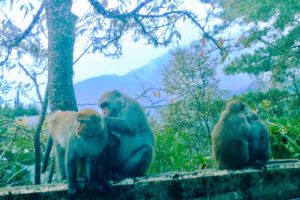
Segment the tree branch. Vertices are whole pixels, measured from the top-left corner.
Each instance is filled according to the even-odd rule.
[[[127,20],[133,17],[137,13],[144,7],[149,3],[153,1],[154,0],[146,0],[138,5],[136,8],[131,11],[127,13],[123,13],[123,14],[116,12],[112,12],[108,11],[96,0],[88,0],[92,6],[96,9],[98,13],[107,18],[113,19],[117,19],[123,22],[127,22]]]
[[[0,66],[3,66],[7,61],[11,53],[11,48],[8,48],[8,51],[6,56],[4,60],[0,62]]]
[[[9,46],[9,48],[12,48],[18,46],[23,39],[29,34],[37,21],[38,21],[41,14],[45,6],[44,4],[45,4],[43,0],[42,3],[35,16],[34,16],[32,21],[26,29],[19,37],[15,38]]]
[[[38,21],[41,14],[45,6],[44,0],[43,0],[41,5],[36,14],[33,18],[32,22],[29,25],[21,35],[12,40],[7,42],[8,44],[7,49],[7,54],[4,60],[0,62],[0,66],[2,66],[6,63],[10,56],[13,48],[19,45],[22,40],[26,38],[28,34],[29,34],[36,23]]]
[[[154,15],[146,14],[148,15],[139,14],[138,15],[139,11],[149,3],[153,1],[154,0],[146,0],[139,4],[136,8],[131,11],[127,13],[112,12],[108,11],[96,0],[88,0],[93,7],[95,8],[98,13],[107,18],[114,19],[116,19],[126,24],[128,20],[133,18],[138,25],[139,25],[144,35],[148,36],[152,42],[156,45],[160,44],[164,45],[170,43],[171,39],[175,34],[170,34],[170,35],[167,40],[163,43],[161,43],[149,32],[147,30],[142,22],[142,19],[151,18],[167,18],[168,16],[176,14],[182,17],[186,17],[203,32],[205,38],[209,39],[210,40],[214,43],[217,48],[221,50],[221,52],[225,52],[225,48],[219,45],[217,40],[211,36],[210,35],[209,33],[205,31],[204,27],[197,21],[195,16],[190,12],[185,10],[180,11],[180,10],[168,12],[163,13],[163,14]]]
[[[30,77],[30,78],[33,82],[35,86],[36,92],[41,105],[43,105],[43,102],[39,88],[39,86],[37,82],[36,76],[32,75],[20,62],[18,62],[20,67],[21,67],[21,68],[25,73],[26,75]]]
[[[90,45],[86,47],[86,48],[78,57],[78,59],[77,57],[73,63],[73,66],[81,59],[83,55],[85,55],[90,48],[93,44],[92,42]]]
[[[184,16],[185,16],[192,21],[192,23],[198,27],[203,33],[206,38],[210,40],[222,51],[226,50],[225,49],[219,45],[216,39],[215,39],[207,33],[202,25],[197,21],[195,17],[193,17],[191,12],[187,11],[183,10],[185,11],[174,11],[168,12],[158,15],[139,15],[140,17],[147,18],[157,18],[166,17],[170,15],[177,14]]]
[[[48,87],[47,85],[42,106],[42,112],[41,110],[39,121],[35,132],[34,139],[35,158],[35,177],[34,182],[37,186],[38,185],[41,183],[41,154],[40,139],[40,135],[45,118],[47,110],[48,104]]]

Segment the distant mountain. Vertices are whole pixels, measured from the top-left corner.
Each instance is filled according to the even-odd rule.
[[[162,77],[161,72],[163,66],[167,64],[171,57],[170,54],[164,54],[159,57],[153,60],[147,64],[122,76],[114,75],[106,75],[95,77],[79,82],[75,84],[75,92],[78,104],[96,103],[102,93],[108,90],[117,89],[122,91],[131,96],[135,97],[139,95],[143,92],[144,88],[157,87],[161,86]]]
[[[83,104],[96,103],[102,93],[108,90],[117,89],[122,91],[131,96],[135,97],[139,95],[143,92],[143,89],[147,89],[151,87],[160,87],[162,84],[162,74],[163,67],[167,65],[171,57],[169,53],[164,54],[145,65],[122,76],[112,75],[105,75],[91,78],[75,84],[75,92],[78,104]],[[224,75],[223,71],[221,66],[217,66],[217,76],[220,81],[219,85],[221,89],[225,89],[230,91],[234,94],[239,94],[245,92],[248,88],[252,80],[246,74],[240,75],[230,76]]]

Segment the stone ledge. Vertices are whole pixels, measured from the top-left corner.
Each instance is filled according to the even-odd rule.
[[[241,170],[223,170],[207,169],[194,172],[176,172],[161,174],[157,175],[132,179],[127,179],[114,185],[118,197],[111,197],[111,199],[220,199],[224,200],[241,199],[285,199],[300,198],[300,160],[299,162],[279,164],[274,164],[268,165],[266,169],[262,170],[247,169]],[[66,184],[50,184],[50,185],[10,187],[0,188],[0,200],[13,200],[52,199],[67,199]],[[100,197],[96,197],[88,192],[82,192],[79,199],[101,199]]]

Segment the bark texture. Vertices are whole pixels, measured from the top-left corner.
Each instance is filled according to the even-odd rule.
[[[77,110],[75,95],[73,84],[73,54],[75,38],[74,31],[75,33],[75,24],[77,17],[71,12],[72,2],[71,0],[46,0],[45,9],[46,7],[46,13],[48,33],[48,76],[49,98],[49,102],[51,111],[60,110]]]

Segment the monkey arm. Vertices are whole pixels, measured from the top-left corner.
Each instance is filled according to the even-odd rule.
[[[130,135],[134,135],[135,133],[130,127],[130,125],[123,119],[111,117],[105,117],[104,119],[108,129],[111,131],[113,131],[117,132],[121,134]]]
[[[77,192],[79,185],[78,187],[77,176],[77,159],[74,153],[73,151],[72,153],[72,148],[75,148],[73,147],[68,147],[68,149],[66,153],[66,162],[65,160],[67,173],[68,187],[68,193],[70,197],[73,197]]]

